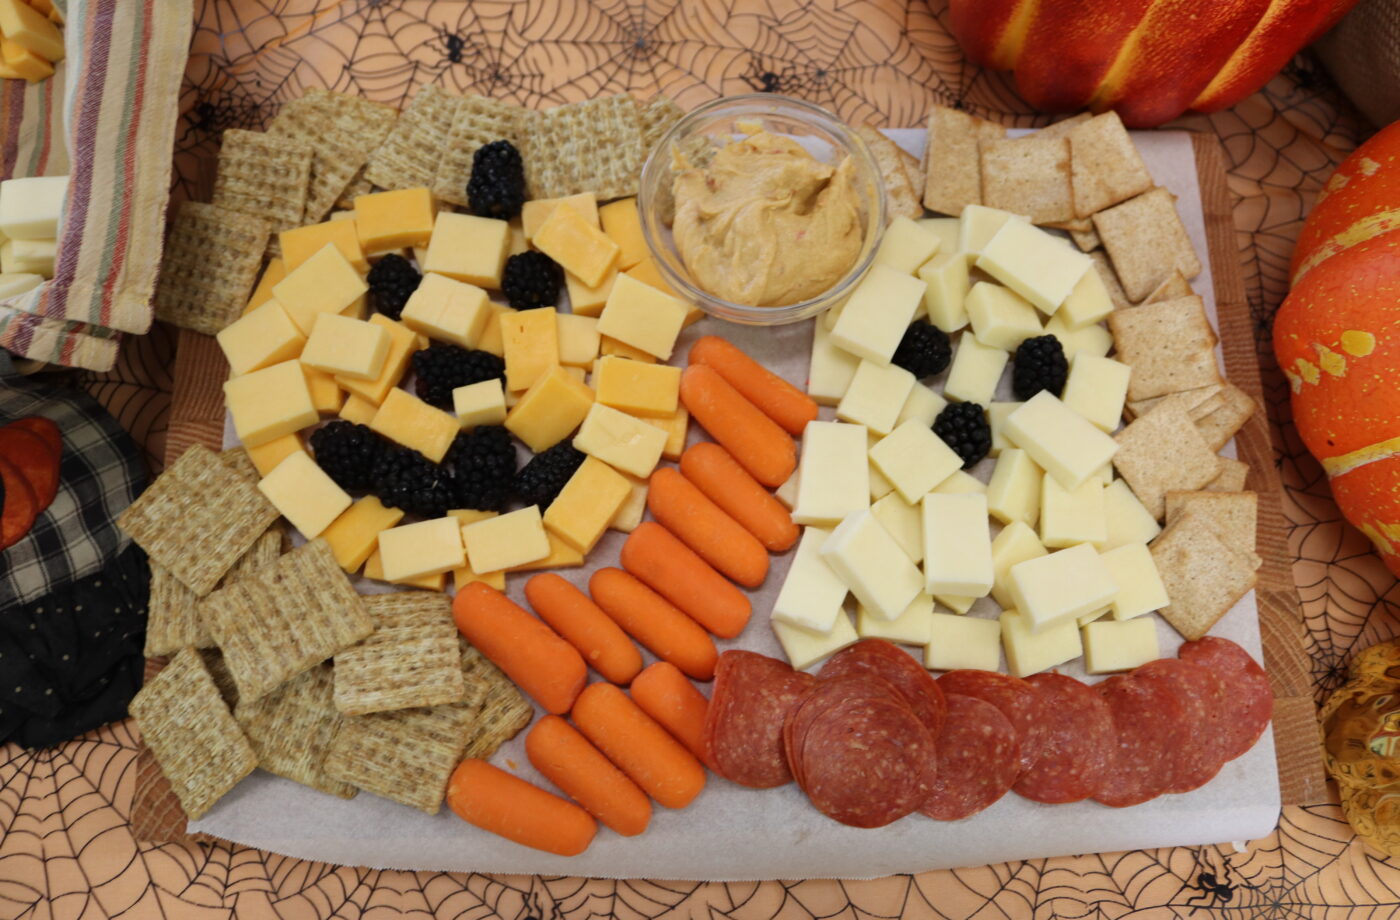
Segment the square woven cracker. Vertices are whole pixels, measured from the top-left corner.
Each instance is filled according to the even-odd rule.
[[[1197,491],[1218,474],[1217,456],[1204,441],[1187,413],[1177,405],[1158,407],[1133,421],[1114,436],[1119,448],[1113,459],[1113,465],[1148,511],[1160,522],[1165,516],[1165,494],[1170,491]]]
[[[365,170],[362,166],[335,203],[335,209],[352,210],[355,205],[355,200],[358,196],[371,193],[374,189],[373,185],[365,175]]]
[[[220,696],[232,712],[238,701],[238,694],[236,685],[220,651],[216,648],[198,649],[205,666],[218,689]]]
[[[199,612],[224,655],[243,701],[257,700],[290,679],[370,635],[374,623],[324,540],[316,539],[280,557],[274,565],[219,589],[202,602]]]
[[[450,597],[438,594],[403,592],[366,597],[364,604],[375,623],[375,630],[369,637],[335,656],[334,706],[343,714],[357,715],[411,708],[423,708],[464,700],[465,688],[457,630],[452,618]]]
[[[322,221],[364,166],[370,155],[387,136],[397,118],[397,113],[391,108],[360,97],[317,88],[309,90],[305,95],[284,105],[268,127],[268,133],[307,145],[313,152],[309,186],[302,222],[310,224]]]
[[[385,139],[369,156],[364,175],[375,186],[391,190],[433,185],[439,161],[445,150],[459,98],[430,83],[420,87],[409,106],[403,110]]]
[[[981,185],[983,204],[1028,216],[1036,224],[1070,221],[1075,217],[1071,188],[1069,143],[1064,137],[1046,136],[1042,133],[984,144],[980,148]]]
[[[223,450],[219,452],[220,459],[227,464],[231,471],[255,485],[260,481],[261,477],[246,450],[240,446],[234,446]]]
[[[530,198],[558,198],[592,191],[602,200],[636,195],[643,159],[641,124],[637,103],[629,94],[616,95],[558,106],[528,120],[524,154]]]
[[[1071,149],[1071,171],[1075,209],[1078,216],[1085,217],[1131,198],[1153,187],[1153,178],[1116,112],[1109,111],[1075,125],[1066,133]]]
[[[1150,552],[1171,602],[1159,612],[1185,639],[1194,640],[1203,637],[1226,612],[1255,585],[1259,558],[1252,554],[1237,551],[1229,546],[1203,514],[1187,513],[1167,528],[1151,543]]]
[[[855,130],[866,143],[878,166],[887,197],[887,218],[903,216],[912,219],[922,218],[924,212],[922,203],[906,173],[900,147],[874,127],[860,126]]]
[[[188,817],[199,818],[230,789],[254,770],[257,764],[257,756],[225,704],[198,651],[186,648],[173,657],[166,667],[148,681],[130,702],[129,711],[138,725],[143,741],[150,749]]]
[[[1188,281],[1179,269],[1174,269],[1141,303],[1145,305],[1193,295],[1194,291]]]
[[[659,95],[639,106],[638,112],[641,128],[641,140],[643,161],[666,133],[685,113],[675,101],[665,95]]]
[[[1173,491],[1166,494],[1166,522],[1168,527],[1187,514],[1201,514],[1207,517],[1216,531],[1229,546],[1239,552],[1254,552],[1256,545],[1258,495],[1253,492]]]
[[[205,596],[275,521],[279,513],[257,488],[231,471],[218,455],[199,444],[191,447],[118,517],[117,524],[157,562],[166,568],[197,596]]]
[[[1132,368],[1127,398],[1134,401],[1219,383],[1221,379],[1214,350],[1217,338],[1206,314],[1202,298],[1194,295],[1123,310],[1116,310],[1107,317],[1117,351],[1117,359]]]
[[[923,202],[928,210],[957,217],[967,204],[982,204],[982,192],[979,144],[995,142],[1005,137],[1005,128],[960,111],[942,106],[933,106],[927,120],[927,138],[924,159],[926,174]]]
[[[1106,253],[1101,249],[1095,249],[1088,254],[1105,285],[1116,310],[1128,309],[1134,305],[1125,292],[1117,275]]]
[[[1129,298],[1136,303],[1148,296],[1176,268],[1189,280],[1199,275],[1202,266],[1176,210],[1174,197],[1165,188],[1157,187],[1134,198],[1094,214],[1095,227]]]
[[[217,206],[266,219],[276,232],[302,225],[310,182],[313,148],[308,144],[260,132],[232,129],[224,132],[218,160],[212,203]]]
[[[256,574],[272,566],[282,554],[284,532],[280,524],[274,523],[234,565],[224,577],[221,584],[228,584],[240,578]]]
[[[1233,492],[1243,491],[1246,485],[1250,468],[1248,463],[1235,459],[1224,457],[1219,457],[1219,474],[1202,488],[1211,491]]]
[[[476,150],[497,140],[507,140],[519,148],[523,142],[522,133],[525,109],[515,104],[480,96],[467,96],[460,99],[436,171],[431,190],[438,199],[464,206],[468,205],[467,187]]]
[[[213,642],[197,613],[198,597],[167,569],[153,559],[150,564],[151,576],[144,655],[148,657],[167,656],[187,647],[206,648],[212,646]]]
[[[439,811],[451,773],[462,758],[474,716],[470,710],[455,704],[424,709],[413,709],[345,717],[323,765],[327,775],[363,790],[418,809],[430,815]]]
[[[1223,405],[1220,395],[1223,389],[1223,384],[1213,384],[1207,386],[1171,393],[1164,396],[1152,397],[1144,400],[1130,401],[1126,406],[1133,417],[1144,415],[1157,406],[1166,403],[1176,404],[1187,411],[1195,422]]]
[[[235,711],[235,717],[243,729],[258,758],[258,765],[269,772],[342,798],[353,798],[357,791],[354,786],[327,776],[324,767],[327,754],[343,723],[343,717],[334,706],[332,668],[325,664],[318,664],[257,701],[241,703]]]
[[[460,640],[461,663],[467,688],[467,699],[462,705],[473,711],[474,717],[464,756],[469,757],[489,758],[501,746],[529,724],[534,714],[532,705],[519,690],[498,668],[464,640]]]
[[[1072,229],[1068,231],[1071,238],[1077,247],[1082,251],[1087,253],[1096,250],[1101,246],[1102,242],[1097,233],[1092,227],[1085,231]]]
[[[1195,419],[1198,428],[1207,442],[1214,450],[1219,451],[1248,421],[1258,408],[1254,400],[1245,392],[1226,381],[1221,394],[1224,404],[1209,414]]]
[[[261,218],[203,203],[184,201],[170,224],[153,301],[156,319],[212,336],[240,317],[256,282],[272,226]]]

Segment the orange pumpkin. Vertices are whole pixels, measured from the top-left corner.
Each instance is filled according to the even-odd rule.
[[[1149,128],[1175,118],[1189,108],[1208,113],[1229,107],[1263,86],[1296,52],[1332,27],[1358,0],[950,0],[949,28],[973,64],[1015,72],[1018,90],[1033,106],[1050,111],[1071,111],[1087,106],[1096,111],[1116,109],[1126,125]]]
[[[1274,353],[1291,386],[1293,415],[1300,437],[1328,474],[1335,499],[1346,518],[1373,541],[1390,570],[1400,576],[1400,125],[1398,121],[1374,136],[1338,167],[1306,222],[1292,257],[1292,289],[1274,318]]]

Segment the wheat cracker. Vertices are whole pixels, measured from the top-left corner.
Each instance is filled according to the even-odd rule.
[[[369,156],[363,177],[379,188],[392,190],[433,185],[439,161],[446,146],[459,98],[449,94],[436,85],[426,84],[421,86],[408,106],[403,110],[383,141]]]
[[[272,228],[261,218],[203,203],[183,201],[170,223],[153,302],[156,318],[181,327],[213,336],[239,317],[252,292]]]
[[[1101,246],[1102,242],[1097,233],[1092,227],[1084,231],[1073,229],[1068,230],[1069,235],[1077,247],[1083,252],[1090,253],[1096,250]]]
[[[1250,468],[1248,463],[1235,459],[1224,457],[1219,457],[1219,474],[1202,488],[1209,491],[1235,492],[1244,490],[1248,479]]]
[[[1180,270],[1189,281],[1202,271],[1202,266],[1176,209],[1174,196],[1165,188],[1156,187],[1129,200],[1094,214],[1095,227],[1130,300],[1137,302],[1146,297],[1175,270]]]
[[[1140,154],[1116,112],[1110,111],[1076,123],[1066,134],[1071,150],[1071,174],[1075,212],[1079,217],[1086,217],[1138,195],[1152,187],[1153,180]]]
[[[675,101],[665,95],[659,95],[639,106],[638,112],[641,128],[641,142],[644,161],[668,130],[684,116],[684,112]]]
[[[1087,121],[1093,116],[1088,112],[1082,112],[1042,127],[1036,132],[1036,136],[1045,137],[1066,137],[1079,125]]]
[[[1128,410],[1133,417],[1144,415],[1160,404],[1173,403],[1181,406],[1195,421],[1211,413],[1224,404],[1220,395],[1224,384],[1213,384],[1206,386],[1172,393],[1142,400],[1130,401],[1126,404]]]
[[[511,103],[474,95],[464,97],[458,102],[442,156],[438,163],[432,186],[433,193],[438,199],[462,206],[469,205],[467,189],[476,150],[497,140],[508,140],[519,149],[523,142],[524,108]]]
[[[310,180],[313,148],[308,144],[269,134],[241,129],[229,129],[223,133],[212,199],[214,205],[267,220],[274,232],[300,226],[303,222]]]
[[[1194,294],[1192,286],[1179,269],[1175,269],[1142,301],[1142,305],[1156,303],[1181,297],[1190,296]]]
[[[1158,612],[1185,638],[1193,641],[1206,635],[1216,622],[1256,584],[1259,558],[1251,553],[1239,552],[1228,545],[1205,515],[1187,512],[1162,532],[1151,544],[1150,551],[1171,603]]]
[[[1087,253],[1094,263],[1094,267],[1103,281],[1116,310],[1128,309],[1134,306],[1124,290],[1118,277],[1106,253],[1099,247]]]
[[[533,707],[512,681],[482,654],[464,640],[460,640],[461,665],[467,689],[466,698],[462,705],[472,711],[474,717],[464,756],[488,758],[503,744],[527,726],[533,717]]]
[[[958,110],[942,106],[934,106],[930,111],[927,122],[927,139],[923,161],[926,171],[923,203],[928,210],[952,216],[959,216],[966,205],[983,203],[979,146],[983,143],[993,143],[1006,137],[1004,127]]]
[[[1247,491],[1231,492],[1198,490],[1194,491],[1171,491],[1166,494],[1166,522],[1168,526],[1188,513],[1205,515],[1227,544],[1237,551],[1254,553],[1256,542],[1258,497],[1256,493]]]
[[[269,772],[341,798],[353,798],[357,791],[353,785],[332,778],[325,773],[326,757],[344,720],[334,705],[332,667],[319,663],[259,700],[239,703],[234,714],[258,757],[258,765]]]
[[[1071,190],[1069,142],[1063,137],[1047,136],[1043,133],[980,145],[980,158],[982,198],[985,205],[1028,216],[1035,225],[1074,220],[1075,216]]]
[[[1116,359],[1132,367],[1128,393],[1129,400],[1136,401],[1219,383],[1221,379],[1214,351],[1217,339],[1199,296],[1194,295],[1116,311],[1106,317],[1118,352]]]
[[[220,651],[214,647],[198,649],[201,658],[216,686],[221,697],[232,712],[238,701],[237,688]]]
[[[1224,447],[1249,420],[1258,409],[1256,402],[1250,395],[1232,384],[1226,382],[1221,393],[1222,405],[1211,413],[1195,419],[1197,426],[1209,445],[1217,451]]]
[[[364,604],[375,624],[375,631],[363,641],[335,655],[334,706],[347,716],[411,708],[424,708],[464,699],[465,685],[458,643],[458,633],[452,618],[450,598],[444,595],[401,592],[367,597]]]
[[[1162,405],[1137,418],[1113,437],[1119,448],[1113,457],[1114,467],[1149,512],[1160,522],[1165,516],[1165,494],[1170,491],[1197,491],[1218,474],[1217,456],[1199,433],[1189,415],[1178,405]]]
[[[206,648],[213,645],[213,641],[197,614],[198,597],[167,569],[153,559],[150,564],[151,575],[144,655],[148,657],[167,656],[187,647]]]
[[[412,709],[345,717],[325,759],[324,768],[328,776],[374,794],[418,809],[430,815],[439,812],[451,773],[462,758],[475,714],[461,706],[446,705],[425,709]]]
[[[528,186],[531,198],[557,198],[594,191],[600,201],[636,195],[643,159],[641,124],[638,104],[629,94],[611,96],[558,106],[528,120],[524,153]]]
[[[887,207],[887,219],[901,216],[913,219],[921,218],[924,212],[922,203],[907,175],[901,149],[896,144],[877,129],[869,126],[860,126],[855,131],[866,143],[877,164],[886,193]]]
[[[303,96],[284,105],[268,127],[268,133],[307,145],[313,152],[308,191],[302,221],[308,225],[322,221],[366,164],[370,155],[387,136],[396,121],[397,113],[391,108],[358,96],[313,88]]]

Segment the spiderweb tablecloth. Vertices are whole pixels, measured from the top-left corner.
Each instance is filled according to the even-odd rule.
[[[591,917],[828,917],[944,916],[949,917],[1388,916],[1400,909],[1400,864],[1378,859],[1355,842],[1334,803],[1285,808],[1278,831],[1238,854],[1229,847],[1181,848],[1023,862],[862,882],[801,881],[725,884],[627,882],[375,871],[302,862],[227,844],[148,844],[135,841],[132,817],[151,819],[149,802],[133,802],[141,745],[126,722],[41,753],[0,748],[0,917]],[[1004,78],[968,67],[944,27],[946,0],[829,0],[820,3],[776,0],[438,2],[422,0],[200,0],[176,149],[178,195],[205,193],[216,136],[224,128],[259,124],[308,86],[331,86],[398,103],[422,81],[544,105],[625,89],[645,96],[661,88],[689,106],[720,93],[766,88],[814,99],[847,118],[897,126],[916,124],[932,101],[961,103],[974,111],[1022,124],[1034,123]],[[1182,120],[1181,126],[1214,133],[1223,142],[1244,282],[1273,419],[1295,582],[1301,594],[1313,689],[1320,698],[1336,686],[1351,652],[1397,633],[1397,585],[1331,503],[1321,471],[1305,454],[1287,418],[1286,386],[1267,357],[1268,321],[1286,289],[1287,257],[1307,207],[1329,171],[1367,130],[1343,107],[1319,70],[1302,57],[1263,91],[1228,113]],[[198,372],[218,351],[184,333],[176,365],[173,334],[130,340],[116,372],[80,378],[144,440],[153,458],[203,435],[199,394],[169,396],[172,380]]]

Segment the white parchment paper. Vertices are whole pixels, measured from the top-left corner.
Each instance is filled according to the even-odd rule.
[[[257,770],[189,829],[291,856],[375,868],[699,880],[750,880],[827,877],[860,878],[1028,858],[1253,839],[1269,833],[1277,821],[1280,804],[1272,736],[1268,731],[1248,754],[1230,763],[1207,786],[1186,795],[1168,795],[1129,809],[1113,809],[1090,802],[1047,806],[1010,795],[971,819],[943,824],[915,814],[882,829],[864,830],[842,826],[818,814],[794,785],[770,790],[747,790],[711,774],[706,788],[690,807],[680,812],[657,806],[649,829],[639,837],[623,838],[602,827],[590,849],[578,857],[563,858],[525,848],[475,829],[444,809],[435,817],[364,792],[348,802]],[[1190,137],[1180,132],[1137,133],[1134,137],[1154,178],[1177,196],[1179,212],[1204,263],[1208,250]],[[720,333],[794,383],[805,385],[812,323],[758,330],[707,319],[685,332],[676,352],[681,359],[699,334]],[[739,639],[717,643],[783,657],[767,617],[792,553],[774,558],[765,586],[751,593],[755,615]],[[1212,633],[1236,641],[1263,661],[1253,592],[1219,622]],[[609,531],[583,567],[558,573],[581,587],[598,567],[615,565],[625,535]],[[494,756],[495,764],[551,789],[523,756],[523,733]],[[1163,655],[1173,655],[1182,639],[1154,613]],[[922,130],[889,131],[894,140],[917,155],[922,151]],[[1209,264],[1193,284],[1216,317]],[[968,615],[996,616],[997,606],[989,598],[980,600]],[[524,605],[522,576],[511,577],[508,594]],[[994,463],[985,459],[973,473],[986,481]],[[1063,670],[1083,678],[1078,661]],[[361,581],[360,591],[382,590],[381,586]],[[1011,398],[1005,381],[999,398]],[[225,443],[237,443],[229,426]],[[692,425],[691,442],[701,438]]]

